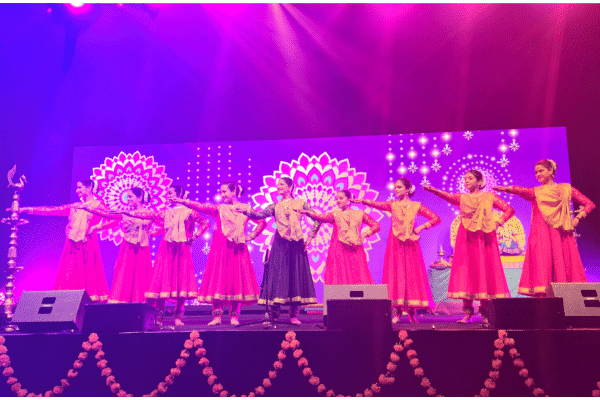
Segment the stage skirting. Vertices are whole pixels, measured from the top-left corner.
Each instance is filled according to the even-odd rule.
[[[15,395],[10,391],[44,394],[50,389],[62,396],[113,396],[127,393],[139,396],[166,389],[165,396],[215,396],[214,391],[223,395],[247,395],[252,392],[269,396],[310,396],[332,394],[354,395],[380,389],[376,396],[428,396],[427,388],[445,396],[472,396],[480,394],[496,396],[528,396],[546,394],[553,396],[591,396],[600,379],[600,330],[552,330],[508,331],[506,337],[499,340],[499,332],[492,330],[439,330],[433,329],[408,331],[404,337],[397,331],[328,331],[304,326],[286,337],[287,330],[216,330],[200,332],[198,341],[196,331],[101,334],[88,342],[88,334],[6,334],[1,356],[4,378],[10,382],[0,386],[0,396]],[[78,368],[73,368],[84,344],[88,351]],[[275,367],[282,345],[296,347],[284,351],[286,357]]]

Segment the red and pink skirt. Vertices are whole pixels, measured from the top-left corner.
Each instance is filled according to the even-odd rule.
[[[341,242],[335,234],[331,239],[331,242],[327,257],[324,274],[324,281],[326,285],[349,284],[373,284],[374,282],[368,267],[366,255],[363,246],[352,246]]]
[[[387,243],[384,259],[382,282],[388,286],[388,294],[393,306],[405,308],[434,308],[434,302],[419,242],[410,240],[401,241],[390,232]]]
[[[510,296],[500,257],[496,234],[495,232],[484,233],[484,231],[468,232],[461,223],[458,230],[448,286],[448,298],[475,300],[487,300],[497,298],[506,298]]]

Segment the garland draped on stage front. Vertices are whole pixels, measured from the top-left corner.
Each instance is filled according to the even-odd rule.
[[[102,376],[113,393],[120,397],[130,397],[134,395],[127,392],[112,373],[105,356],[99,336],[93,332],[82,345],[83,351],[79,353],[72,369],[67,372],[67,378],[61,379],[60,384],[42,394],[36,394],[25,389],[15,376],[15,372],[12,368],[5,337],[0,336],[0,366],[13,392],[20,397],[50,397],[63,394],[64,389],[70,386],[69,380],[78,377],[78,371],[89,358],[90,352],[95,352],[94,358]],[[210,364],[204,344],[198,331],[193,330],[185,341],[181,352],[175,362],[175,366],[165,378],[156,388],[144,397],[153,397],[166,393],[170,385],[174,385],[175,379],[190,360],[192,351],[198,359],[198,363],[203,366],[202,373],[207,379],[207,383],[212,386],[212,392],[220,397],[237,396],[224,389],[223,385],[217,382],[217,376]],[[392,385],[397,378],[394,374],[397,364],[401,359],[400,354],[404,352],[420,383],[428,395],[441,397],[439,390],[435,388],[427,377],[415,350],[410,347],[414,344],[407,331],[403,330],[398,333],[399,342],[394,345],[385,372],[380,375],[377,381],[360,393],[355,393],[356,397],[371,397],[380,392],[383,385]],[[272,370],[268,372],[268,377],[264,378],[260,385],[240,397],[252,397],[265,394],[266,389],[272,386],[272,380],[277,377],[277,371],[282,369],[290,351],[297,365],[301,369],[303,376],[307,377],[309,384],[316,386],[316,392],[328,396],[343,396],[326,387],[313,372],[306,357],[295,332],[289,331],[285,335]],[[507,331],[499,330],[498,335],[493,344],[495,348],[491,371],[482,388],[475,397],[488,397],[497,386],[502,366],[507,353],[524,380],[524,384],[531,389],[534,396],[545,396],[544,390],[537,386],[515,346],[515,340],[509,337]],[[591,394],[595,397],[600,397],[600,380]]]

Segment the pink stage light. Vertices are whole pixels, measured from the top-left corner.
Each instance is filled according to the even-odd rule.
[[[92,8],[92,4],[88,3],[68,3],[70,4],[66,4],[66,7],[69,12],[75,15],[80,15],[88,13]]]

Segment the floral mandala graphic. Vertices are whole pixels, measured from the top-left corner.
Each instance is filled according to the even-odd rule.
[[[290,163],[280,162],[279,169],[271,175],[263,177],[263,184],[259,193],[251,196],[258,209],[263,209],[270,204],[280,201],[281,197],[276,191],[276,180],[286,175],[294,181],[294,197],[303,199],[316,211],[322,213],[332,212],[336,207],[335,196],[338,190],[346,189],[350,191],[353,196],[371,200],[375,200],[378,195],[377,191],[370,189],[370,184],[366,182],[366,173],[358,172],[350,166],[348,159],[339,161],[325,152],[318,156],[309,156],[302,153],[299,158]],[[313,280],[323,282],[323,275],[327,252],[333,230],[331,224],[322,224],[309,250],[309,258]],[[271,221],[260,236],[254,241],[264,253],[270,246],[277,228],[275,221]],[[383,213],[379,211],[363,205],[357,204],[353,208],[361,209],[379,222],[383,217]],[[364,247],[368,257],[368,251],[372,248],[372,244],[380,240],[379,233],[365,239]],[[303,231],[308,233],[312,220],[303,217],[302,222]]]
[[[137,151],[133,154],[121,152],[113,158],[106,158],[104,163],[100,167],[94,168],[92,178],[98,185],[98,196],[110,210],[125,210],[129,209],[126,199],[126,192],[133,187],[140,187],[150,195],[150,204],[146,206],[155,209],[163,208],[167,202],[166,197],[168,188],[172,181],[165,173],[165,167],[157,164],[153,156],[145,157]],[[120,225],[100,232],[100,239],[113,241],[117,246],[123,241],[123,234]]]

